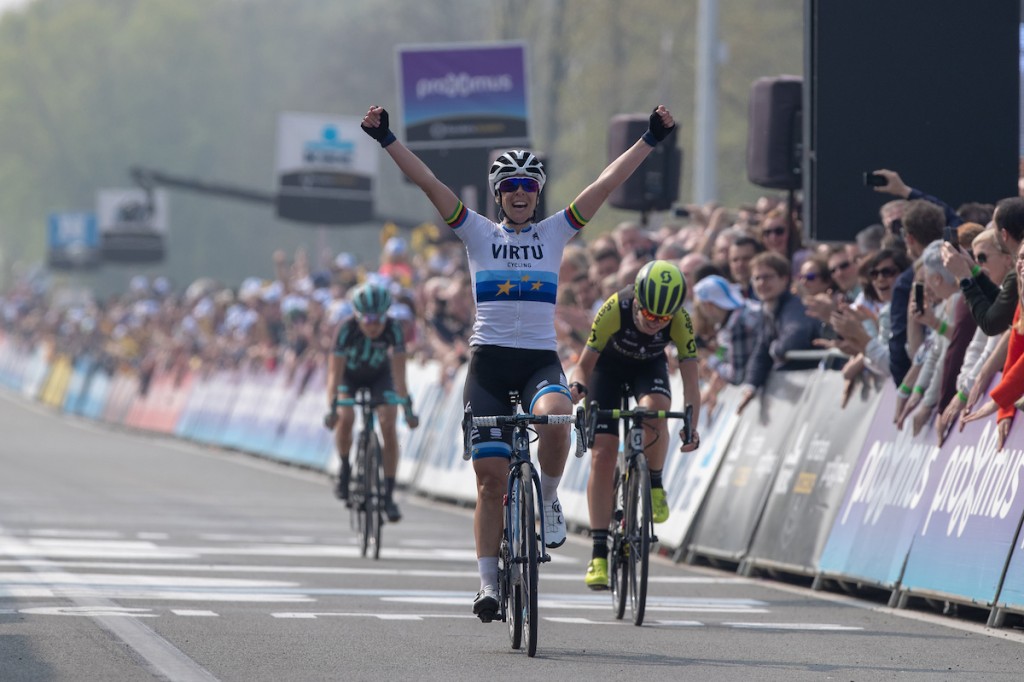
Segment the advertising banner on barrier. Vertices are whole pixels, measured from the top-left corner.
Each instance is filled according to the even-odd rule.
[[[88,378],[84,396],[80,403],[79,414],[84,417],[95,420],[101,419],[111,390],[111,376],[107,368],[98,364],[93,366]]]
[[[776,372],[771,375],[760,399],[756,398],[746,407],[737,426],[724,461],[704,503],[689,550],[693,554],[738,561],[746,554],[791,433],[804,411],[802,398],[809,383],[818,376],[817,370],[804,371]]]
[[[819,378],[809,386],[804,402],[806,407],[794,427],[794,434],[785,453],[746,561],[750,565],[771,566],[798,573],[813,573],[857,459],[879,402],[880,383],[866,391],[855,391],[845,407],[841,407],[845,381],[840,371],[821,370]]]
[[[61,408],[66,414],[80,414],[80,407],[88,389],[88,381],[94,370],[94,361],[92,357],[87,355],[82,355],[74,360],[72,374],[65,392],[63,404]]]
[[[667,547],[680,548],[690,533],[708,491],[724,457],[740,419],[736,412],[740,396],[739,388],[728,386],[720,391],[713,411],[703,410],[698,428],[701,443],[698,449],[690,453],[680,453],[679,423],[669,424],[670,444],[663,479],[670,509],[670,518],[656,527],[659,543]],[[681,379],[677,391],[673,384],[673,395],[682,395]]]
[[[442,366],[436,361],[422,362],[408,362],[407,367],[407,382],[410,395],[413,399],[413,406],[421,425],[414,430],[408,428],[400,408],[397,427],[400,447],[400,455],[397,480],[401,485],[407,485],[415,481],[425,454],[432,446],[428,438],[432,431],[426,426],[440,417],[440,409],[444,402],[444,388],[439,379]]]
[[[463,418],[462,387],[465,381],[468,365],[463,364],[452,380],[437,419],[433,423],[420,426],[429,428],[431,432],[429,436],[432,446],[426,457],[417,482],[417,489],[429,495],[444,499],[467,502],[475,502],[476,496],[475,476],[472,463],[462,460],[463,441],[461,423]]]
[[[896,403],[896,389],[892,382],[886,382],[866,439],[819,561],[819,572],[827,577],[847,578],[889,589],[899,582],[906,557],[943,468],[935,432],[929,426],[914,438],[909,427],[897,432],[893,422]]]
[[[1015,543],[1024,509],[1024,490],[1021,486],[1024,469],[1024,450],[1010,442],[1010,446],[999,451],[996,419],[992,418],[969,423],[963,432],[953,431],[943,446],[937,483],[924,500],[925,508],[921,525],[913,540],[900,586],[901,591],[913,594],[932,594],[989,606],[994,604],[1001,580]]]
[[[287,422],[282,426],[282,434],[272,451],[267,454],[271,456],[332,473],[337,471],[336,449],[333,432],[326,429],[323,424],[323,418],[326,411],[326,368],[318,365],[307,379],[298,374],[292,378],[291,390],[297,397]]]
[[[997,601],[997,606],[1009,609],[1019,613],[1024,613],[1024,535],[1018,531],[1017,539],[1004,579]]]

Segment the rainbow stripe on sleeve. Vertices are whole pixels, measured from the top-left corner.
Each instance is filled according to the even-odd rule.
[[[458,201],[456,208],[452,215],[444,219],[446,223],[451,229],[456,229],[464,223],[468,216],[468,212],[462,202]]]
[[[574,203],[572,203],[565,209],[564,214],[567,220],[574,229],[579,230],[586,226],[588,220],[582,217],[576,208]]]

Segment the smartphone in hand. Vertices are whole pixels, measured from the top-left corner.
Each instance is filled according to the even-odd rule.
[[[874,187],[883,186],[887,184],[886,178],[880,174],[872,172],[863,172],[863,185],[869,187]]]
[[[957,229],[947,224],[944,228],[944,240],[952,245],[952,246],[957,247],[959,246],[959,241],[958,236]]]
[[[915,311],[919,314],[924,313],[924,286],[922,282],[913,282],[913,291]]]

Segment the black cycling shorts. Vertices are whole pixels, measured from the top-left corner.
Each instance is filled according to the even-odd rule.
[[[383,371],[369,372],[363,371],[351,372],[347,370],[343,373],[342,384],[339,388],[339,393],[343,393],[353,397],[359,388],[368,388],[371,394],[371,400],[375,402],[384,402],[385,392],[394,392],[394,384],[390,366]]]
[[[667,361],[663,358],[657,358],[649,361],[632,363],[624,362],[620,359],[605,361],[602,355],[598,360],[591,375],[586,400],[597,402],[600,409],[613,409],[620,408],[624,389],[628,385],[630,396],[636,400],[645,395],[652,394],[661,394],[671,399],[671,390],[669,380]],[[594,433],[618,435],[618,420],[608,419],[598,419]]]
[[[510,415],[515,413],[515,406],[509,396],[516,392],[524,411],[529,413],[537,397],[548,392],[559,392],[571,399],[566,377],[557,353],[553,351],[519,349],[485,345],[472,348],[464,391],[464,403],[471,408],[474,416]],[[487,427],[473,430],[472,439],[473,458],[496,457],[511,457],[512,428]]]

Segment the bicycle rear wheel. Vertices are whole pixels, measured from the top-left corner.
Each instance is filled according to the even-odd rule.
[[[374,559],[379,559],[381,544],[381,529],[383,524],[384,500],[381,450],[379,441],[375,432],[370,432],[367,441],[366,477],[365,481],[366,499],[365,530],[367,550],[371,553]]]
[[[538,612],[538,541],[536,527],[536,511],[532,468],[527,462],[519,465],[514,493],[517,507],[519,532],[514,544],[514,553],[519,570],[519,585],[521,597],[521,606],[520,610],[523,634],[528,656],[532,657],[536,655],[539,619]]]
[[[651,498],[650,475],[646,459],[642,454],[636,458],[633,481],[629,489],[631,501],[627,509],[627,534],[630,540],[629,570],[631,609],[634,624],[638,626],[642,625],[645,614],[649,567],[649,557],[651,542]]]
[[[628,590],[628,544],[626,540],[624,519],[625,515],[624,506],[626,482],[616,467],[614,478],[613,509],[611,525],[609,532],[610,545],[608,566],[613,610],[616,619],[622,619],[625,613],[626,597]]]

